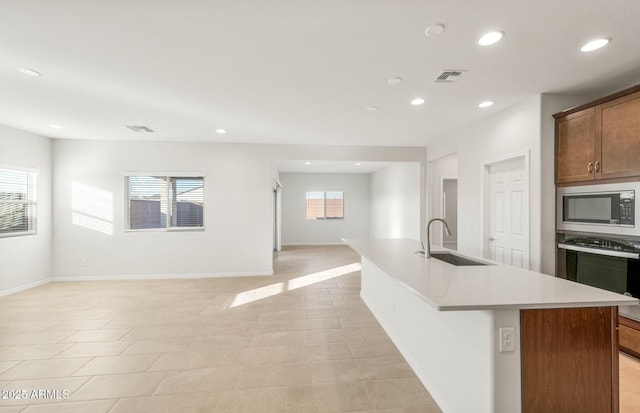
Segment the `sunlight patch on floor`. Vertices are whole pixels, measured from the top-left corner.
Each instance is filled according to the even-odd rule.
[[[362,268],[359,262],[350,264],[311,274],[306,275],[292,279],[286,282],[280,282],[261,287],[236,294],[229,308],[236,307],[266,298],[285,292],[301,288],[324,281],[358,271]]]

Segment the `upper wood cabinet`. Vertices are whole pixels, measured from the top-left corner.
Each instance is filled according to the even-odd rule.
[[[640,175],[640,92],[631,94],[597,106],[596,111],[596,158],[601,164],[596,166],[596,178],[613,178],[635,176]]]
[[[640,177],[640,87],[634,87],[626,92],[622,92],[590,104],[584,105],[569,112],[554,115],[556,119],[556,182],[560,184],[612,178]]]
[[[582,181],[594,179],[595,138],[595,112],[594,108],[590,108],[569,115],[556,121],[557,143],[557,183]]]

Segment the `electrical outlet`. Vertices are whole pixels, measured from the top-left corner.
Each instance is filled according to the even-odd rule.
[[[242,255],[244,256],[240,256],[240,262],[242,263],[246,263],[246,256]]]
[[[81,265],[82,267],[86,267],[88,262],[86,258],[82,258],[81,261]]]
[[[507,327],[505,328],[499,328],[500,341],[499,350],[501,352],[515,352],[515,327]]]

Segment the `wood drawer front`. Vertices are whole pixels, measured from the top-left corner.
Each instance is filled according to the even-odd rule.
[[[620,346],[621,350],[636,357],[640,358],[640,330],[636,329],[628,324],[632,324],[621,318],[619,328],[619,338]]]

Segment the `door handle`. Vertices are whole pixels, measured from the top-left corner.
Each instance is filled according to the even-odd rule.
[[[593,162],[589,162],[588,164],[588,168],[587,169],[589,174],[591,174],[593,171]]]
[[[595,164],[595,172],[599,172],[600,170],[600,161],[596,161]]]
[[[491,236],[489,238],[490,243],[491,242],[492,242],[496,240],[497,239]]]

